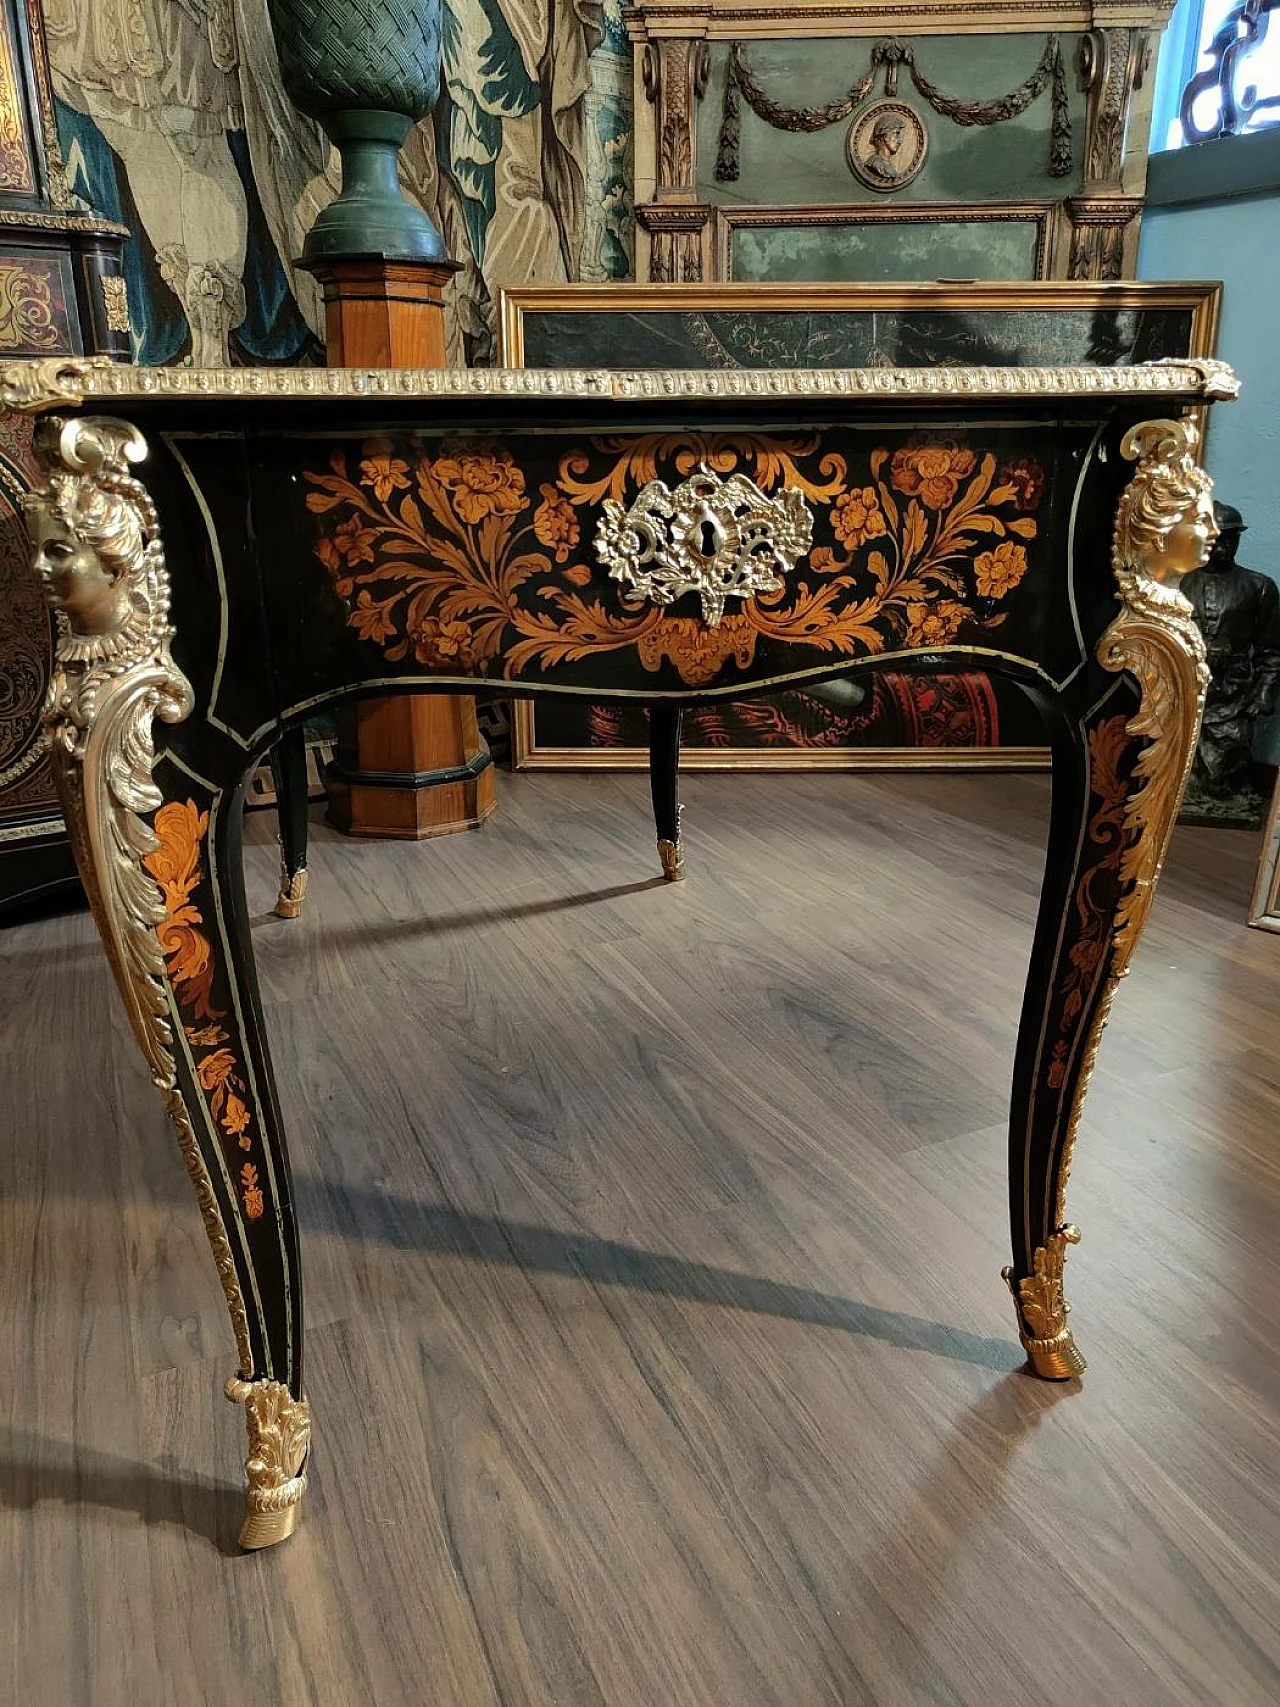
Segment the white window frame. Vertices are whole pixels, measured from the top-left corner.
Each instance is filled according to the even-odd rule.
[[[1232,9],[1237,0],[1178,0],[1161,43],[1153,105],[1153,118],[1150,145],[1152,153],[1172,151],[1187,146],[1180,125],[1180,108],[1183,90],[1194,75],[1207,64],[1201,49],[1221,19]],[[1280,15],[1279,11],[1272,19],[1267,47],[1280,37]],[[1258,129],[1280,124],[1280,108],[1272,108],[1274,116]],[[1265,90],[1265,94],[1280,94],[1280,84]],[[1211,28],[1206,29],[1206,12],[1213,21]]]

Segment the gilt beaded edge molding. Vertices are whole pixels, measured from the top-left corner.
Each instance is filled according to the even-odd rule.
[[[144,368],[111,362],[109,358],[74,359],[53,357],[12,363],[0,371],[0,404],[16,412],[35,413],[97,399],[126,400],[156,398],[356,400],[386,396],[593,397],[621,402],[668,397],[689,400],[777,397],[797,399],[837,396],[898,397],[905,399],[1098,395],[1228,400],[1237,397],[1240,384],[1228,364],[1206,358],[1172,359],[1130,366],[885,368],[811,370],[675,370],[263,368]]]

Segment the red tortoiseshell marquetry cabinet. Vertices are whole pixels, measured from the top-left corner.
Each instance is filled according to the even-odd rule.
[[[0,4],[0,358],[102,353],[122,358],[130,354],[128,304],[120,254],[126,229],[87,212],[68,190],[56,128],[38,0],[3,0]],[[41,711],[51,670],[53,638],[49,613],[27,571],[28,544],[20,506],[34,476],[29,423],[8,416],[0,429],[0,917],[12,906],[78,882],[50,771]]]

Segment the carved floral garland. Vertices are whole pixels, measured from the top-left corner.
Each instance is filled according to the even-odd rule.
[[[768,95],[749,66],[743,43],[734,43],[729,52],[715,168],[716,182],[736,182],[740,177],[741,99],[745,99],[755,114],[775,129],[810,135],[849,118],[870,94],[881,68],[885,71],[884,93],[887,98],[897,95],[899,67],[905,68],[917,91],[936,112],[962,127],[991,126],[1016,118],[1049,87],[1052,105],[1048,173],[1059,178],[1072,172],[1071,119],[1063,57],[1058,36],[1050,34],[1039,62],[1023,83],[1005,95],[986,101],[963,101],[944,95],[917,66],[913,44],[903,38],[885,37],[872,42],[869,70],[842,96],[822,107],[793,108]]]
[[[690,687],[717,680],[727,662],[749,669],[760,639],[851,656],[952,645],[966,624],[989,634],[1007,618],[998,607],[1023,579],[1044,486],[1043,470],[1025,458],[999,465],[995,456],[946,440],[917,439],[896,449],[875,448],[864,472],[851,479],[846,457],[821,450],[819,437],[780,439],[747,434],[655,434],[598,439],[561,457],[556,480],[539,483],[536,499],[508,449],[494,441],[445,444],[438,456],[419,454],[410,441],[368,441],[353,479],[344,452],[334,451],[328,472],[307,472],[307,509],[326,518],[314,549],[348,608],[348,624],[395,663],[407,659],[449,674],[480,674],[499,656],[508,677],[632,648],[646,669],[656,672],[667,659]],[[629,608],[582,558],[583,512],[638,490],[665,468],[684,478],[702,466],[722,475],[741,468],[766,492],[789,485],[825,511],[831,544],[817,546],[790,586],[746,600],[716,628],[651,607]]]
[[[142,862],[160,887],[166,913],[156,932],[165,955],[166,971],[183,1017],[183,1031],[193,1053],[196,1075],[214,1120],[228,1142],[234,1141],[242,1152],[252,1152],[252,1115],[246,1100],[247,1088],[226,1030],[218,1023],[226,1013],[212,1005],[211,994],[216,967],[200,909],[191,897],[203,878],[200,851],[208,826],[208,815],[191,802],[168,802],[158,809],[152,825],[161,845]],[[261,1218],[265,1206],[257,1166],[246,1160],[240,1164],[239,1183],[244,1214],[251,1220]]]

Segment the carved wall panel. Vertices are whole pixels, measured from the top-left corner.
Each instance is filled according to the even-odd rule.
[[[1173,3],[1124,4],[1098,0],[938,0],[932,4],[837,4],[832,0],[784,7],[757,0],[637,0],[624,14],[635,47],[637,275],[660,283],[731,276],[733,243],[723,226],[754,227],[753,214],[782,213],[802,224],[801,210],[873,203],[931,209],[1039,202],[1052,204],[1048,236],[1035,250],[1036,276],[1104,280],[1132,276],[1145,181],[1151,57]],[[889,254],[878,270],[832,270],[831,251],[815,250],[814,270],[785,276],[850,280],[891,276]],[[951,264],[941,243],[936,276],[963,272],[963,253]],[[831,87],[832,66],[848,67],[844,88]]]
[[[945,279],[1114,281],[1134,276],[1145,183],[1153,52],[1173,1],[1139,4],[1108,0],[940,0],[907,4],[771,3],[767,0],[637,0],[623,14],[635,51],[637,278],[667,285],[704,281],[827,286]],[[924,684],[904,676],[915,745],[955,746],[954,732],[923,715]],[[858,739],[888,747],[904,739],[879,712]],[[1010,743],[1013,724],[988,730],[990,745]]]

